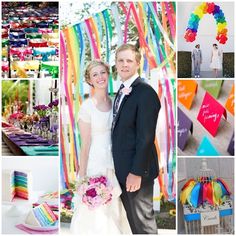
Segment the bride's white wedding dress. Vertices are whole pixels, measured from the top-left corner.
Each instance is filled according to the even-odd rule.
[[[88,209],[86,205],[82,203],[80,197],[76,194],[73,200],[75,205],[75,209],[70,228],[71,232],[75,234],[104,234],[131,234],[131,232],[125,211],[119,196],[121,192],[119,185],[114,172],[114,165],[111,150],[111,134],[112,114],[112,110],[105,112],[98,110],[95,105],[95,101],[91,98],[88,98],[82,105],[80,109],[79,118],[80,119],[91,124],[91,144],[89,154],[87,169],[87,176],[106,175],[112,183],[114,189],[112,201],[107,204],[92,210]]]

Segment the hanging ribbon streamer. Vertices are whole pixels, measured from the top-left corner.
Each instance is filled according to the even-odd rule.
[[[155,22],[158,26],[158,27],[162,34],[164,38],[169,45],[174,51],[175,49],[175,48],[173,44],[170,40],[167,34],[164,30],[160,22],[160,21],[155,13],[155,11],[151,2],[149,2],[147,3],[150,8],[151,11],[153,16],[154,16]]]
[[[130,17],[131,10],[131,6],[130,6],[127,13],[126,14],[126,18],[124,26],[125,27],[124,34],[124,41],[123,39],[124,43],[127,43],[128,31],[128,25]],[[126,10],[125,11],[126,13]]]
[[[62,97],[60,104],[61,104],[60,115],[60,124],[61,150],[61,165],[64,171],[63,170],[63,174],[65,185],[68,189],[69,187],[69,183],[68,168],[66,162],[68,155],[66,155],[66,149],[68,146],[66,143],[67,138],[66,136],[68,131],[67,130],[67,126],[65,114],[66,114],[65,109],[65,99],[64,86],[62,86],[61,91],[61,99]],[[61,52],[60,63],[62,69],[63,67],[63,71],[61,71],[61,80],[67,81],[67,67],[68,69],[67,60],[67,55],[65,43],[64,38],[62,32],[60,35],[60,50]]]
[[[117,32],[117,35],[119,35],[118,40],[117,46],[119,47],[119,46],[123,44],[122,38],[123,34],[121,28],[121,26],[118,14],[118,8],[116,4],[112,4],[111,7],[111,9],[115,23]]]
[[[143,36],[143,30],[140,23],[135,7],[134,3],[130,3],[130,7],[132,11],[136,24],[139,34],[140,47],[144,49],[148,61],[150,66],[150,69],[156,68],[157,66],[157,64],[154,57],[153,53],[150,49]]]
[[[87,33],[90,40],[91,46],[92,46],[91,48],[93,52],[93,57],[97,59],[99,59],[100,58],[98,50],[94,39],[93,36],[92,30],[90,25],[90,21],[91,20],[87,19],[86,18],[85,23],[87,29]]]
[[[79,74],[79,85],[80,93],[79,91],[81,98],[82,96],[82,100],[84,98],[83,79],[84,64],[85,54],[85,45],[84,40],[82,35],[81,24],[78,24],[74,26],[77,34],[77,38],[79,39],[80,57],[80,61]]]
[[[74,138],[74,128],[75,126],[73,116],[73,101],[72,84],[72,79],[76,73],[75,72],[75,65],[73,61],[72,45],[68,43],[67,43],[68,57],[68,62],[69,64],[68,69],[69,67],[68,73],[67,80],[64,80],[65,93],[67,100],[70,121],[69,124],[70,146],[70,156],[69,154],[70,159],[69,164],[70,162],[70,167],[68,167],[72,170],[74,170],[75,166],[77,169],[78,165],[74,166],[75,149]],[[69,33],[70,28],[63,30],[65,36],[66,42],[71,42],[70,41],[70,31]],[[70,171],[70,175],[73,180],[75,179],[75,175],[73,171]]]
[[[107,43],[106,48],[106,59],[107,63],[109,63],[110,55],[111,44],[112,36],[112,28],[111,23],[109,19],[108,11],[106,10],[105,9],[102,13],[102,14],[104,18],[106,33],[106,39]],[[111,95],[112,97],[113,95],[113,86],[112,71],[110,67],[109,84],[109,88],[108,88]]]

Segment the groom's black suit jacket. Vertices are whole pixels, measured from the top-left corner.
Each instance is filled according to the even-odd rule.
[[[142,82],[140,78],[137,78],[131,86],[132,90],[130,94],[125,96],[121,104],[117,115],[115,119],[115,124],[112,133],[112,152],[114,160],[115,170],[119,182],[125,186],[127,175],[131,173],[142,177],[142,183],[151,181],[158,176],[159,170],[157,154],[154,142],[155,136],[155,132],[158,115],[160,108],[160,101],[154,89],[146,83]]]

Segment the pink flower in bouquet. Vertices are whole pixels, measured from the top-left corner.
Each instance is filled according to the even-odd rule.
[[[89,209],[94,209],[102,205],[106,204],[112,200],[112,192],[113,188],[110,184],[106,176],[100,176],[98,177],[92,177],[83,179],[79,184],[78,189],[78,193],[81,197],[82,198],[82,202],[87,205]]]
[[[92,197],[93,198],[97,196],[97,194],[95,188],[92,188],[86,191],[86,195],[89,197]]]

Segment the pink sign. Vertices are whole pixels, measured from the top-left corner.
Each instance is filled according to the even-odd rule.
[[[199,122],[203,125],[205,129],[207,129],[210,134],[215,137],[221,120],[222,115],[224,115],[225,119],[227,119],[227,116],[225,108],[214,98],[208,93],[206,92],[199,112],[197,118]]]

